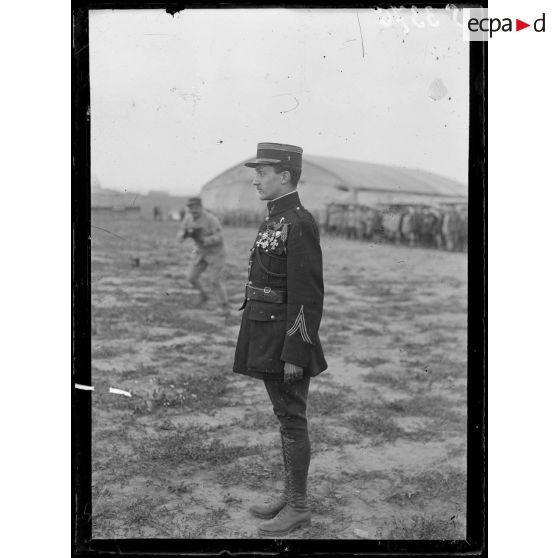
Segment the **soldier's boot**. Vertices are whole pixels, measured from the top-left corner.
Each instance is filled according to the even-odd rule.
[[[286,496],[282,493],[280,496],[272,500],[268,503],[260,504],[256,504],[252,505],[249,509],[250,513],[256,517],[262,519],[271,519],[275,517],[285,506],[287,502]]]
[[[295,442],[287,439],[285,445],[285,452],[287,464],[287,473],[290,479],[287,496],[287,503],[274,518],[260,524],[258,530],[260,535],[277,538],[285,535],[301,527],[309,525],[311,521],[311,514],[307,499],[307,478],[309,459],[309,442]]]
[[[259,504],[255,504],[248,508],[252,515],[261,519],[271,519],[277,515],[285,506],[287,504],[290,480],[287,469],[287,461],[285,451],[285,435],[281,431],[281,436],[284,470],[284,488],[282,493],[267,503]]]

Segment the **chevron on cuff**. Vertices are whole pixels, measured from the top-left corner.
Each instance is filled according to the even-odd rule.
[[[307,331],[303,309],[303,305],[302,305],[299,312],[297,317],[292,327],[287,331],[287,335],[291,336],[299,330],[302,338],[306,343],[313,344]]]

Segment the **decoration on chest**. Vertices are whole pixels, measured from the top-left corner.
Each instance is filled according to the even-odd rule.
[[[280,255],[286,253],[286,243],[288,236],[289,223],[286,223],[282,217],[279,222],[270,221],[266,225],[265,230],[259,232],[255,245],[260,248]]]

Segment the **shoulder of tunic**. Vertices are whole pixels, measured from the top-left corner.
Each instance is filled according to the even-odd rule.
[[[203,214],[204,222],[212,225],[213,226],[219,225],[220,223],[218,219],[213,213],[206,211],[205,210]]]

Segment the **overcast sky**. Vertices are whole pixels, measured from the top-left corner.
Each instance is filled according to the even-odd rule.
[[[105,188],[144,192],[155,188],[183,194],[198,193],[203,184],[242,159],[254,156],[258,141],[278,141],[302,146],[308,154],[332,156],[420,168],[467,183],[469,43],[463,41],[461,28],[447,10],[430,10],[430,25],[423,9],[413,17],[409,10],[400,22],[379,10],[247,10],[188,10],[172,16],[161,10],[103,10],[90,12],[90,40],[92,172]]]

